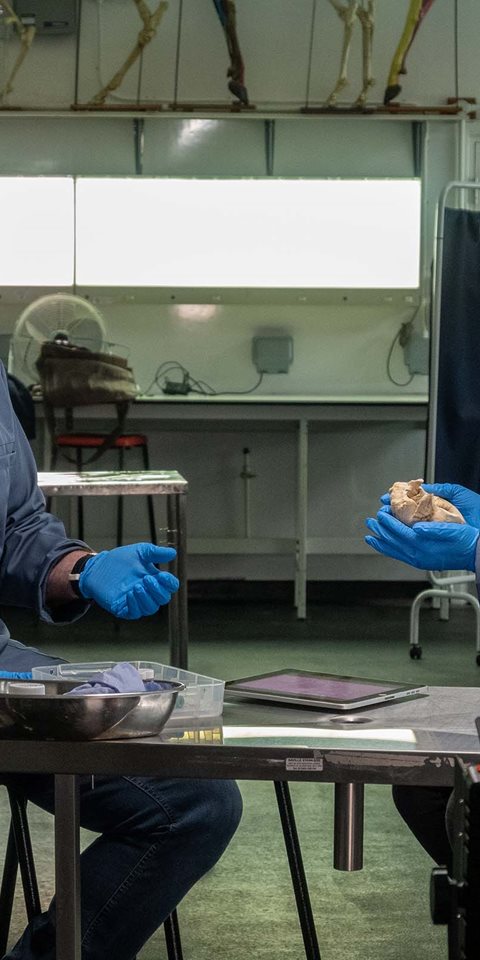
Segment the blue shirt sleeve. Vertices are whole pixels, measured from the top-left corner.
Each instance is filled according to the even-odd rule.
[[[63,555],[79,548],[91,549],[81,541],[68,538],[60,520],[46,511],[43,493],[38,486],[36,464],[29,444],[11,405],[4,367],[0,364],[0,596],[2,603],[32,609],[46,622],[59,622],[59,617],[68,622],[85,612],[89,605],[76,601],[51,610],[46,607],[45,600],[46,583],[50,569]]]

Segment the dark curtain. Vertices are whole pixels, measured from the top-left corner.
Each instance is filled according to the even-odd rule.
[[[434,474],[436,482],[456,482],[480,492],[480,213],[466,210],[445,209],[440,332],[437,429]]]

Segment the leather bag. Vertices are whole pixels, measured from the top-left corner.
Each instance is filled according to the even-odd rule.
[[[85,406],[97,404],[114,404],[116,409],[117,421],[111,432],[104,436],[102,445],[95,450],[85,463],[96,461],[105,451],[114,446],[116,439],[124,433],[129,404],[138,393],[133,371],[128,365],[126,359],[112,354],[97,352],[65,342],[45,341],[42,345],[36,365],[39,372],[47,426],[54,446],[57,433],[55,408],[63,408],[65,412],[66,428],[69,433],[73,431],[73,409],[78,406]],[[76,462],[63,451],[63,456],[71,462]]]
[[[126,359],[115,355],[92,351],[87,348],[61,342],[49,341],[42,344],[40,355],[36,363],[39,374],[45,402],[54,407],[70,408],[95,404],[128,402],[134,399],[138,392],[133,371],[128,365]]]

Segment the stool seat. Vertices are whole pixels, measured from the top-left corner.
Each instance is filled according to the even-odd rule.
[[[54,442],[57,446],[68,448],[82,447],[85,448],[97,448],[104,444],[106,434],[60,434],[55,437]],[[122,448],[127,449],[137,447],[147,447],[147,436],[140,434],[121,434],[111,444],[111,448]]]

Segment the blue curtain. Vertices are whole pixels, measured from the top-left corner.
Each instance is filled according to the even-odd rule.
[[[436,482],[456,482],[480,492],[480,213],[473,211],[445,209],[442,279],[437,427],[434,474]]]

